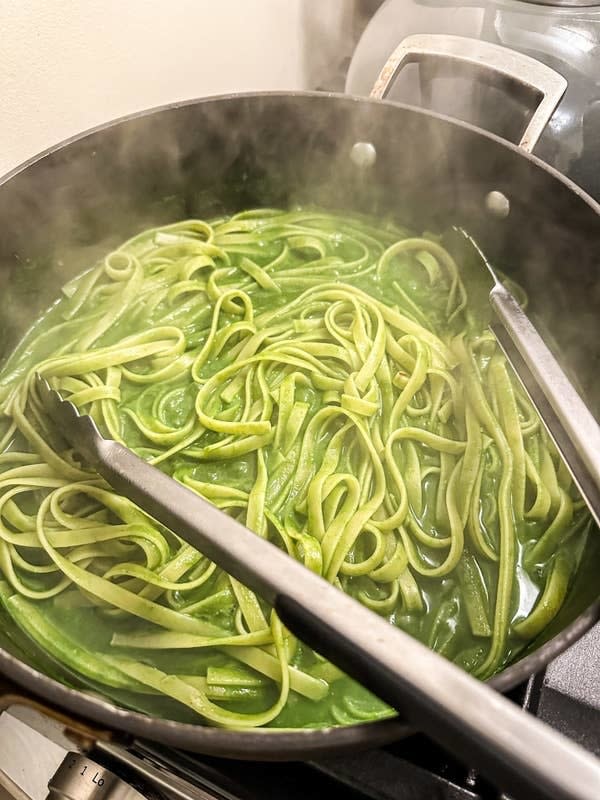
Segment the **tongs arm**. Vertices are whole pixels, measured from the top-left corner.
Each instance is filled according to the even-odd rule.
[[[511,293],[498,281],[490,293],[490,301],[501,324],[492,324],[492,330],[519,377],[554,441],[583,497],[596,521],[600,526],[600,427],[547,346]]]
[[[306,642],[403,714],[433,739],[510,792],[519,800],[596,800],[600,795],[600,761],[502,696],[313,573],[271,543],[257,536],[221,511],[117,443],[99,439],[99,458],[94,466],[117,489],[272,604],[285,625]]]

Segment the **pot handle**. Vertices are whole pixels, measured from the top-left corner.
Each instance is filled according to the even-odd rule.
[[[439,34],[415,34],[407,37],[400,43],[388,59],[377,78],[370,94],[370,98],[382,100],[387,96],[394,80],[406,64],[431,60],[444,60],[471,67],[476,71],[497,76],[501,80],[507,80],[533,92],[537,97],[537,106],[519,142],[519,147],[528,153],[532,151],[565,92],[568,84],[566,79],[553,69],[531,57],[500,45],[467,37]]]

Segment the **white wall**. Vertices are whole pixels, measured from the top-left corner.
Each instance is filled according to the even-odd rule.
[[[335,46],[343,28],[338,19],[350,9],[352,0],[0,0],[0,175],[28,157],[74,133],[126,113],[175,100],[231,91],[304,88],[314,79],[314,55],[322,61]],[[330,32],[316,41],[308,41],[316,29]],[[310,26],[311,35],[305,35],[307,19],[320,24]]]

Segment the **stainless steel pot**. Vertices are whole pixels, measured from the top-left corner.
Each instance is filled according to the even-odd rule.
[[[144,112],[90,131],[49,150],[6,176],[0,184],[0,284],[4,301],[0,317],[3,350],[8,353],[24,329],[54,296],[59,286],[107,248],[143,227],[193,215],[206,217],[251,206],[308,203],[393,217],[420,230],[461,224],[474,234],[493,261],[529,289],[538,325],[550,332],[564,362],[589,395],[591,407],[598,409],[600,274],[600,207],[577,187],[529,153],[566,86],[558,74],[531,59],[493,45],[445,36],[404,42],[383,69],[370,100],[312,93],[247,94],[194,101]],[[0,670],[31,696],[62,711],[64,724],[89,740],[134,735],[199,752],[243,758],[303,759],[360,747],[372,747],[406,735],[411,729],[400,719],[332,729],[236,732],[163,720],[120,708],[86,690],[15,633],[6,615],[1,615]],[[538,107],[516,146],[476,128],[440,116],[382,100],[399,69],[416,58],[448,61],[508,83]],[[550,661],[584,633],[600,616],[596,578],[600,559],[600,541],[593,541],[582,569],[559,616],[522,658],[491,680],[493,687],[505,692]],[[5,687],[5,707],[23,694]]]

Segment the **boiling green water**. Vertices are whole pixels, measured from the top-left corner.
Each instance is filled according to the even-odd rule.
[[[210,223],[188,222],[142,233],[71,283],[45,316],[37,321],[2,370],[0,389],[6,423],[0,460],[1,594],[6,610],[33,641],[66,669],[65,679],[90,685],[125,705],[171,718],[238,726],[304,727],[343,724],[388,716],[392,711],[280,628],[265,604],[133,507],[115,502],[72,452],[62,451],[46,428],[30,382],[35,368],[95,419],[108,437],[116,438],[435,650],[483,678],[500,670],[549,624],[565,601],[584,552],[591,522],[564,468],[486,328],[487,306],[471,297],[457,265],[435,237],[416,238],[400,228],[316,211],[255,211]],[[282,670],[293,677],[289,692],[281,681]],[[217,641],[237,636],[233,646]]]

